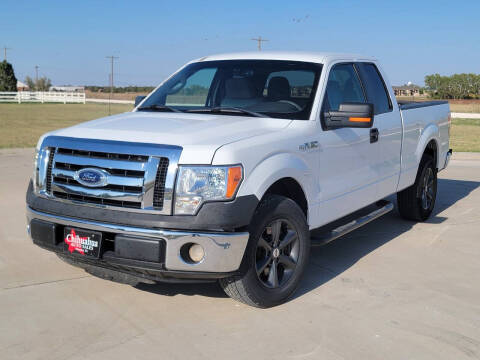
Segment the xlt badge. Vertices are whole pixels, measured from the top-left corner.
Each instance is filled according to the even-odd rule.
[[[310,141],[312,142],[308,142],[301,145],[299,145],[299,150],[303,151],[307,151],[313,149],[318,148],[318,141]]]

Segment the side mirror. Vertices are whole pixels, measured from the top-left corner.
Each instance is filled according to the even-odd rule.
[[[330,111],[324,113],[324,119],[327,129],[334,129],[346,127],[353,128],[371,128],[373,124],[374,111],[373,104],[357,103],[342,103],[339,107],[339,111]]]
[[[137,107],[146,97],[147,96],[136,96],[134,106]]]

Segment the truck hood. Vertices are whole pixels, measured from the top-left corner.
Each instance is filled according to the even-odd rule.
[[[210,164],[217,149],[223,145],[235,142],[240,140],[281,130],[290,124],[291,120],[253,117],[198,114],[170,113],[137,112],[129,112],[82,123],[78,125],[53,132],[47,135],[52,135],[81,138],[148,143],[171,145],[175,145],[183,147],[180,163],[187,164]]]

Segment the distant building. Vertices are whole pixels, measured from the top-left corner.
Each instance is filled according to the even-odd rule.
[[[83,92],[85,91],[85,87],[83,86],[54,86],[50,87],[49,91],[64,92]]]
[[[29,85],[27,85],[20,81],[17,81],[17,91],[28,91],[30,90],[28,86]]]
[[[393,88],[395,96],[418,96],[423,95],[419,93],[421,89],[419,86],[412,84],[413,85],[393,86]]]

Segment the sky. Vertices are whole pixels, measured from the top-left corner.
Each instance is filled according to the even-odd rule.
[[[343,0],[285,1],[256,0],[228,1],[173,1],[149,0],[135,1],[111,0],[53,1],[2,0],[0,22],[0,47],[8,46],[7,60],[13,64],[18,79],[23,81],[27,75],[35,77],[35,65],[39,66],[39,76],[48,76],[54,85],[108,85],[110,64],[106,56],[113,55],[120,58],[115,61],[114,80],[116,86],[141,85],[156,85],[185,63],[193,59],[211,54],[242,51],[256,51],[257,43],[249,39],[260,36],[270,41],[263,43],[263,50],[351,52],[377,57],[393,85],[400,85],[410,81],[422,85],[425,75],[435,73],[446,75],[471,72],[480,73],[480,0],[446,1],[442,0],[364,1]]]

